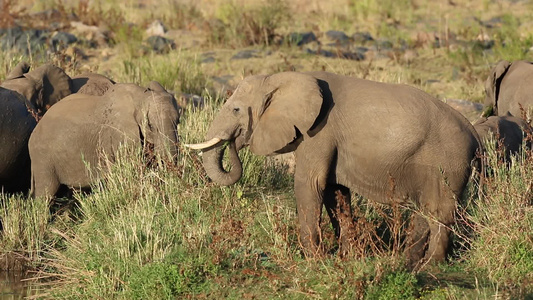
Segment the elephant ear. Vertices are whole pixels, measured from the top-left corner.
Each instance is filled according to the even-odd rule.
[[[7,76],[5,80],[10,80],[18,78],[20,78],[26,73],[30,70],[30,64],[24,61],[20,62],[15,66],[15,67]]]
[[[488,77],[485,83],[485,89],[486,95],[485,106],[493,106],[493,112],[496,113],[498,104],[497,102],[498,100],[499,88],[501,81],[511,64],[509,61],[502,60],[494,67],[491,73]]]
[[[26,74],[25,77],[35,82],[37,87],[40,87],[39,95],[34,104],[39,108],[44,111],[49,107],[56,103],[63,98],[71,94],[71,89],[72,85],[71,78],[61,69],[51,64],[45,64]]]
[[[284,148],[298,137],[298,132],[303,133],[307,132],[314,124],[320,112],[323,101],[322,93],[316,78],[310,75],[294,72],[285,72],[268,76],[265,80],[265,85],[271,88],[264,97],[259,111],[257,124],[250,138],[250,148],[252,152],[258,155],[269,155]]]

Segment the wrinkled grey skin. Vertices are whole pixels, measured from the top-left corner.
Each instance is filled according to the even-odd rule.
[[[522,117],[521,105],[526,112],[533,107],[533,63],[526,61],[516,61],[511,63],[504,60],[498,63],[492,70],[485,83],[485,90],[486,94],[485,105],[493,107],[493,115],[504,116],[509,113],[514,116],[518,117]]]
[[[485,117],[480,119],[474,123],[474,127],[482,140],[490,138],[491,135],[500,140],[504,148],[506,154],[506,158],[509,159],[511,155],[517,154],[523,145],[524,137],[533,132],[531,127],[524,119],[509,115],[506,116],[495,116]],[[530,147],[530,142],[525,146]]]
[[[101,96],[115,84],[115,82],[105,76],[99,74],[93,73],[86,73],[73,77],[72,78],[72,93],[78,93],[97,96]]]
[[[146,142],[153,144],[155,154],[162,158],[167,154],[174,156],[177,152],[177,125],[179,121],[179,110],[175,98],[170,94],[157,82],[151,82],[149,88],[143,88],[133,84],[116,84],[102,96],[94,96],[82,94],[73,94],[52,107],[39,122],[30,138],[29,144],[32,172],[32,196],[50,198],[56,195],[60,185],[76,188],[88,188],[93,179],[97,178],[99,171],[98,167],[104,153],[112,161],[116,151],[121,143],[132,143],[141,147]]]
[[[0,188],[7,192],[28,192],[30,183],[30,159],[28,151],[28,141],[31,133],[35,127],[40,114],[44,113],[46,109],[70,93],[70,78],[60,69],[50,64],[43,65],[31,71],[28,63],[22,61],[10,72],[0,86]]]
[[[248,144],[254,154],[265,155],[295,151],[296,165],[294,185],[300,228],[300,241],[307,255],[312,255],[319,250],[320,232],[319,225],[322,206],[325,206],[340,243],[341,254],[349,250],[348,238],[343,234],[346,230],[335,215],[337,204],[335,190],[344,190],[349,202],[350,191],[375,201],[389,203],[394,188],[394,200],[404,204],[412,203],[422,211],[413,218],[414,229],[408,240],[407,256],[413,268],[419,263],[444,260],[448,247],[450,231],[448,227],[454,223],[454,210],[469,178],[479,139],[472,125],[459,113],[444,103],[413,87],[375,82],[323,72],[302,73],[285,72],[267,76],[252,76],[244,79],[216,116],[207,133],[207,140],[218,138],[229,143],[230,171],[223,170],[223,142],[203,150],[203,165],[210,178],[219,184],[228,185],[238,181],[242,174],[242,167],[237,151]],[[343,211],[350,216],[352,212]]]

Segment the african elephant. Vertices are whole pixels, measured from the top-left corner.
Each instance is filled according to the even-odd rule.
[[[533,62],[521,61],[510,62],[503,60],[498,63],[492,70],[485,83],[485,91],[486,93],[485,106],[492,106],[493,110],[493,115],[504,116],[509,113],[517,117],[522,117],[521,105],[526,112],[533,107],[533,75]]]
[[[395,193],[394,201],[415,204],[422,213],[415,216],[415,229],[411,235],[407,255],[410,262],[417,263],[430,260],[441,261],[445,258],[457,200],[465,188],[479,144],[479,138],[472,125],[459,113],[446,104],[415,88],[404,85],[382,83],[324,72],[299,73],[295,72],[284,72],[266,76],[262,75],[247,77],[239,84],[234,93],[221,108],[209,128],[206,142],[187,146],[196,149],[203,149],[203,165],[208,175],[214,182],[224,185],[234,184],[242,176],[242,166],[237,151],[248,144],[252,152],[258,155],[267,155],[295,151],[296,161],[294,185],[300,229],[300,241],[307,256],[319,252],[321,210],[324,204],[340,244],[340,254],[349,250],[349,240],[343,233],[348,231],[338,219],[336,213],[337,201],[335,195],[337,190],[345,190],[348,202],[351,191],[373,200],[384,203],[390,202],[391,191]],[[222,163],[225,141],[229,141],[230,171],[224,170]],[[350,216],[351,212],[343,211]]]
[[[30,180],[30,159],[28,151],[28,141],[39,117],[39,112],[44,113],[45,109],[70,93],[70,78],[61,69],[49,64],[43,65],[31,71],[29,64],[22,62],[17,65],[7,76],[0,86],[0,189],[9,192],[24,192],[29,190]]]
[[[71,87],[72,83],[70,77],[61,69],[51,64],[45,64],[31,71],[29,64],[25,62],[20,62],[15,68],[6,78],[6,79],[0,86],[17,92],[25,97],[35,108],[40,115],[44,114],[48,108],[63,98],[71,94]]]
[[[177,125],[179,121],[179,109],[173,95],[169,93],[157,82],[151,82],[148,88],[143,88],[134,84],[115,84],[103,96],[96,96],[76,93],[67,97],[52,107],[39,122],[30,138],[29,145],[32,172],[31,191],[32,197],[45,197],[50,198],[56,195],[60,185],[75,188],[87,188],[98,175],[98,167],[103,154],[112,159],[120,144],[131,143],[140,147],[147,142],[153,144],[155,154],[161,157],[169,153],[173,156],[177,153]]]
[[[114,81],[102,75],[94,73],[86,73],[73,77],[72,78],[72,93],[78,93],[99,96],[103,95],[108,89],[112,87],[115,83]]]
[[[496,138],[500,139],[505,150],[507,160],[510,155],[518,153],[522,146],[525,135],[533,133],[531,126],[523,119],[510,115],[504,116],[497,116],[483,117],[474,123],[474,127],[482,140],[489,138],[492,134]],[[530,148],[530,142],[526,145]]]

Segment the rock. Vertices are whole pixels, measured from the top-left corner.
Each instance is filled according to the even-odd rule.
[[[238,52],[238,53],[231,57],[231,60],[246,59],[248,59],[258,57],[259,51],[260,50],[252,49],[246,49],[248,50],[243,50]]]
[[[56,51],[63,49],[71,44],[75,43],[78,40],[76,36],[70,33],[66,32],[56,32],[52,37],[50,41],[52,48]]]
[[[206,57],[201,60],[201,63],[214,63],[216,61],[214,57],[210,56]]]
[[[204,98],[201,96],[192,94],[182,93],[178,98],[177,100],[179,105],[184,108],[190,105],[191,106],[196,109],[200,109],[204,107]]]
[[[85,24],[81,22],[72,21],[69,25],[73,28],[74,32],[80,34],[77,36],[83,36],[87,41],[96,43],[97,45],[102,47],[107,45],[109,41],[109,31],[103,30],[96,26],[90,26]]]
[[[308,48],[304,51],[309,54],[320,55],[326,57],[334,57],[336,56],[333,52],[322,49],[314,50]]]
[[[374,41],[374,39],[369,32],[357,32],[352,35],[352,39],[355,43],[360,44],[366,44],[367,42]]]
[[[215,94],[227,95],[226,94],[227,92],[234,89],[236,87],[236,83],[232,83],[234,76],[232,75],[223,75],[221,76],[215,76],[211,78],[213,82],[214,95]]]
[[[474,20],[475,20],[481,25],[487,28],[498,28],[502,26],[503,24],[504,23],[502,18],[500,17],[494,17],[486,21],[481,20],[475,17],[474,16]]]
[[[173,40],[168,39],[161,36],[151,36],[147,38],[146,42],[152,50],[158,53],[168,53],[171,49],[175,49],[175,44]]]
[[[393,47],[393,43],[390,41],[386,39],[379,39],[375,41],[375,46],[376,46],[378,50],[385,49],[392,49]]]
[[[4,30],[0,39],[0,46],[2,50],[8,50],[13,49],[22,52],[27,55],[31,53],[36,53],[45,50],[43,47],[45,44],[48,36],[48,32],[43,30],[35,29],[24,30],[19,27],[15,27]]]
[[[318,55],[331,58],[340,58],[354,60],[364,60],[365,58],[364,52],[353,52],[345,51],[347,52],[341,51],[330,51],[322,49],[313,50],[308,48],[305,51],[306,53],[311,54]]]
[[[350,39],[344,32],[340,31],[330,30],[326,32],[326,35],[329,39],[334,41],[343,43],[344,42],[349,42]]]
[[[167,30],[163,23],[159,20],[156,20],[151,23],[146,31],[146,34],[149,36],[164,36],[167,31]]]
[[[288,44],[291,45],[297,44],[295,45],[300,46],[313,42],[318,40],[313,32],[306,32],[302,33],[294,32],[288,35],[286,39]]]

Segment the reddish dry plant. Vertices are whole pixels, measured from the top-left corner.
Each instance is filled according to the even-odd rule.
[[[359,258],[371,256],[382,256],[389,252],[395,257],[400,256],[404,247],[406,237],[412,229],[407,226],[409,222],[404,209],[399,201],[394,197],[395,189],[395,180],[390,176],[390,189],[387,195],[390,205],[385,205],[369,201],[368,204],[380,217],[381,221],[375,220],[369,220],[359,205],[356,205],[351,208],[350,203],[344,194],[339,190],[335,191],[337,206],[335,214],[342,229],[339,239],[339,244],[344,241],[350,249],[344,249],[346,253]],[[377,232],[383,229],[383,233]]]

